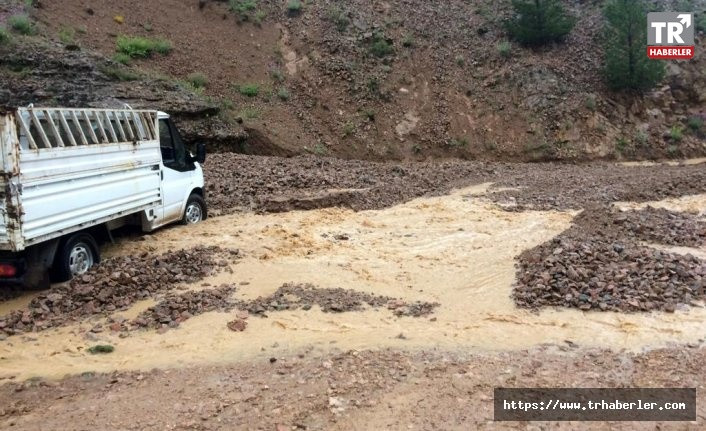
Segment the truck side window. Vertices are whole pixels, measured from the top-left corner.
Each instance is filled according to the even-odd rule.
[[[159,123],[160,146],[162,155],[163,162],[165,166],[173,166],[175,162],[175,154],[173,141],[169,124],[166,120],[160,118]]]

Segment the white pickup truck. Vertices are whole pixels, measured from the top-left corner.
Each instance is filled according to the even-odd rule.
[[[100,260],[99,242],[112,238],[111,231],[128,224],[139,225],[145,233],[173,222],[198,223],[207,216],[204,192],[204,181],[201,165],[205,159],[205,146],[198,144],[195,157],[187,151],[177,130],[167,114],[156,111],[126,109],[28,108],[0,110],[0,284],[19,284],[31,287],[47,287],[50,281],[64,281],[83,273]]]

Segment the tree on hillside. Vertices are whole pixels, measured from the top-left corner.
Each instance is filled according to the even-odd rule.
[[[512,37],[523,44],[537,46],[560,40],[572,30],[576,20],[567,14],[564,8],[558,0],[512,0],[512,4],[515,11],[515,17],[507,22],[507,29]]]
[[[663,79],[665,72],[665,66],[662,60],[652,60],[647,57],[647,8],[643,0],[609,0],[606,5],[604,11],[606,22],[604,31],[605,39],[605,59],[604,72],[607,83],[614,90],[630,89],[643,91],[652,88]]]

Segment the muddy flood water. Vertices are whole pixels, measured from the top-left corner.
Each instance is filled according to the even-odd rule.
[[[448,196],[419,199],[384,210],[355,212],[339,208],[265,215],[242,213],[214,218],[194,227],[173,227],[145,236],[143,240],[123,239],[103,250],[106,256],[128,255],[144,251],[156,253],[202,244],[239,248],[243,258],[232,265],[233,273],[224,272],[186,288],[203,290],[203,284],[236,283],[239,287],[234,296],[249,299],[271,294],[286,282],[309,283],[324,288],[338,287],[416,301],[438,302],[440,306],[428,317],[396,317],[386,309],[335,314],[313,309],[270,313],[269,318],[249,317],[247,330],[235,333],[225,326],[235,313],[208,313],[193,317],[165,334],[150,330],[132,331],[125,339],[108,331],[96,334],[97,340],[86,340],[84,332],[105,319],[95,319],[60,328],[0,340],[0,381],[37,377],[58,378],[70,374],[228,363],[306,350],[325,353],[336,350],[385,348],[454,350],[476,352],[525,349],[544,344],[564,345],[568,341],[581,346],[636,351],[696,341],[706,336],[706,308],[695,306],[670,313],[633,314],[555,309],[534,312],[517,308],[510,297],[515,275],[515,256],[554,237],[569,227],[576,212],[505,212],[483,196],[489,184],[458,190]],[[677,211],[706,209],[706,194],[654,203]],[[108,355],[89,355],[84,349],[95,343],[113,344],[115,351]],[[24,305],[32,294],[0,304],[0,315]],[[151,299],[136,304],[130,311],[117,313],[129,319],[154,303]],[[706,250],[682,248],[676,252],[704,255]],[[621,203],[621,208],[635,207],[630,203]]]

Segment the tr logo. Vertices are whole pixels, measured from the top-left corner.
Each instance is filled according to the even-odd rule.
[[[648,56],[653,59],[688,59],[693,58],[694,54],[695,37],[693,13],[675,12],[656,12],[648,14]]]

